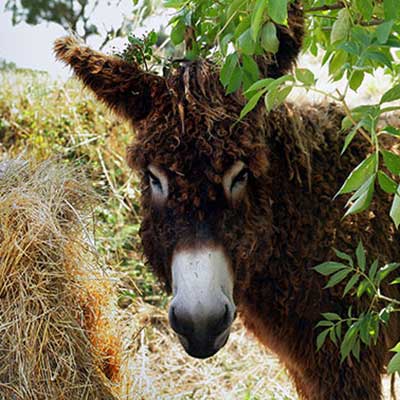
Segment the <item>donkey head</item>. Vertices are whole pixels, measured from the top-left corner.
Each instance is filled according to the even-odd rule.
[[[220,84],[218,71],[213,64],[205,61],[186,64],[175,70],[167,79],[141,71],[137,65],[129,64],[118,58],[106,56],[81,45],[73,38],[62,38],[55,43],[56,56],[73,68],[77,77],[117,114],[130,121],[135,131],[135,141],[128,149],[128,162],[141,176],[141,191],[142,219],[141,236],[145,254],[153,269],[173,295],[169,311],[170,323],[187,352],[194,357],[204,358],[213,355],[226,343],[235,314],[235,303],[240,297],[238,281],[246,279],[246,269],[252,256],[267,246],[270,235],[267,221],[271,215],[268,191],[268,153],[263,132],[263,117],[254,113],[245,121],[236,123],[245,101],[241,94],[226,95]],[[280,32],[282,46],[268,72],[268,66],[263,66],[265,74],[278,76],[290,68],[299,50],[302,33],[302,16],[297,8],[293,8],[288,28],[282,27]]]

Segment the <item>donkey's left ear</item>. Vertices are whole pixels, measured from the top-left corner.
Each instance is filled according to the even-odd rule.
[[[66,37],[56,40],[54,46],[54,50],[57,58],[72,67],[76,76],[88,87],[95,93],[97,97],[105,103],[115,112],[125,118],[133,122],[143,119],[148,115],[152,107],[152,99],[158,90],[164,86],[164,80],[160,77],[143,71],[135,64],[130,64],[117,57],[107,56],[99,52],[95,51],[80,43],[74,37]]]

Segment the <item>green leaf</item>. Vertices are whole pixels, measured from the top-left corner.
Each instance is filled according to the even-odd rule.
[[[384,172],[382,171],[378,171],[378,182],[382,190],[386,192],[387,193],[392,194],[396,192],[397,190],[397,183]]]
[[[342,51],[337,51],[332,58],[329,63],[329,74],[333,76],[341,70],[345,64],[348,58],[348,54],[346,52]]]
[[[387,126],[383,128],[382,131],[383,132],[393,136],[399,137],[400,135],[400,130],[395,128],[392,126]]]
[[[341,337],[341,332],[342,324],[340,323],[338,323],[335,328],[337,338],[340,339]]]
[[[287,8],[287,4],[288,0],[269,0],[268,3],[268,14],[274,22],[275,22],[282,25],[286,25],[287,23],[288,12]]]
[[[349,82],[349,85],[352,90],[357,91],[357,90],[361,85],[363,81],[364,77],[364,72],[359,70],[355,70],[357,71],[354,71]]]
[[[340,189],[337,194],[343,194],[351,192],[358,189],[361,186],[372,176],[376,168],[377,158],[375,152],[369,156],[356,167],[350,174]]]
[[[399,226],[400,222],[400,196],[396,193],[393,200],[390,211],[390,216],[392,219],[396,227],[396,230]]]
[[[170,36],[171,40],[174,45],[177,45],[183,42],[186,28],[185,24],[180,20],[179,20],[176,25],[172,28]]]
[[[356,127],[352,129],[346,136],[343,147],[341,151],[341,154],[342,156],[352,141],[358,130],[358,128]]]
[[[368,275],[371,280],[374,281],[378,266],[379,263],[377,258],[371,265],[369,269]]]
[[[250,36],[251,38],[251,30],[250,26],[251,26],[250,18],[248,17],[242,20],[236,28],[234,32],[234,38],[238,39],[246,30],[249,30]]]
[[[344,290],[343,295],[344,296],[351,290],[358,281],[359,279],[359,275],[355,274],[351,278],[346,285]]]
[[[237,13],[240,7],[244,4],[245,0],[235,0],[231,2],[230,5],[227,10],[227,19],[230,19],[233,15]]]
[[[360,50],[358,45],[356,43],[352,42],[345,42],[338,45],[337,48],[345,51],[350,54],[358,56],[360,54]]]
[[[228,55],[222,68],[220,74],[220,80],[223,86],[226,87],[229,83],[231,81],[232,75],[236,68],[238,64],[238,57],[236,53]]]
[[[366,21],[370,20],[373,14],[373,4],[371,0],[355,0],[355,5],[357,10],[363,17]]]
[[[243,68],[247,74],[248,73],[253,81],[257,81],[259,78],[260,72],[257,64],[253,58],[249,56],[245,55],[244,54],[242,58]]]
[[[355,323],[351,325],[351,326],[346,333],[341,344],[341,350],[340,348],[341,356],[341,362],[349,355],[353,348],[356,342],[359,326]]]
[[[275,54],[279,49],[279,40],[277,36],[277,33],[275,24],[269,21],[268,23],[263,26],[261,34],[261,45],[263,49],[267,52],[269,52]]]
[[[335,249],[333,249],[337,257],[342,259],[348,261],[349,265],[353,267],[354,266],[353,261],[351,256],[334,248]]]
[[[395,279],[391,282],[390,283],[391,285],[400,284],[400,277],[399,277]]]
[[[257,41],[258,35],[260,31],[263,20],[263,14],[266,7],[267,2],[264,0],[257,0],[256,4],[252,13],[251,20],[251,25],[252,37],[255,42]]]
[[[330,38],[331,45],[340,41],[347,40],[351,26],[351,18],[349,12],[346,7],[339,11],[337,18],[332,27]]]
[[[317,343],[317,350],[318,352],[324,343],[327,336],[329,332],[329,329],[327,329],[323,331],[317,336],[316,345]]]
[[[376,35],[379,43],[384,45],[387,41],[391,32],[392,27],[394,22],[394,20],[389,20],[384,22],[379,25],[378,26],[376,30]]]
[[[367,345],[369,345],[371,338],[369,331],[370,331],[370,326],[369,328],[370,322],[370,315],[368,314],[362,318],[360,324],[360,337],[363,343],[364,343]]]
[[[330,327],[334,325],[335,324],[331,321],[323,320],[321,322],[320,320],[316,326],[317,327]]]
[[[246,30],[238,37],[237,44],[240,49],[243,53],[244,54],[249,55],[253,55],[255,50],[255,42],[252,37],[251,30],[251,28],[250,28]]]
[[[360,267],[362,271],[365,271],[366,264],[366,260],[365,251],[361,240],[359,242],[356,249],[356,254],[358,266]]]
[[[347,130],[353,127],[353,123],[351,119],[347,116],[345,116],[342,120],[341,125],[341,129],[343,130]]]
[[[292,90],[293,87],[291,86],[286,86],[279,90],[278,92],[275,100],[275,104],[274,107],[276,107],[284,102],[289,95]]]
[[[332,342],[336,345],[337,345],[337,339],[335,333],[335,329],[333,328],[332,327],[329,331],[329,336]]]
[[[221,51],[223,55],[227,55],[226,54],[228,50],[228,46],[233,37],[233,35],[232,33],[228,33],[221,39],[220,44]]]
[[[369,206],[372,200],[374,189],[375,179],[375,175],[373,175],[357,190],[349,200],[346,205],[347,206],[352,202],[354,203],[350,207],[346,212],[344,216],[359,213],[365,211]]]
[[[397,354],[393,356],[389,363],[387,367],[387,372],[390,374],[396,372],[400,372],[400,353],[398,352]]]
[[[365,52],[364,53],[363,58],[366,60],[371,60],[375,61],[380,64],[386,66],[390,69],[392,69],[392,62],[390,58],[382,52],[381,52],[369,50]]]
[[[360,340],[358,339],[356,339],[352,349],[352,353],[358,362],[359,360],[360,362]]]
[[[399,84],[397,85],[396,85],[383,94],[383,95],[380,101],[380,104],[387,102],[390,102],[396,100],[400,98],[400,84]]]
[[[266,95],[265,98],[265,103],[267,111],[271,111],[274,108],[280,105],[287,97],[290,93],[292,89],[292,86],[286,86],[281,89],[278,88],[280,87],[273,86],[271,85],[270,89]]]
[[[271,84],[276,81],[272,78],[266,78],[256,82],[252,85],[247,90],[246,92],[250,92],[261,89],[268,89]]]
[[[238,90],[239,89],[242,82],[242,78],[243,74],[241,68],[237,66],[234,70],[231,76],[231,78],[228,84],[226,92],[228,94],[232,93]]]
[[[278,91],[278,87],[274,86],[273,87],[271,86],[269,90],[265,96],[264,100],[265,102],[265,106],[268,112],[269,112],[273,109],[275,105],[275,101]]]
[[[391,349],[390,350],[390,351],[395,352],[400,352],[400,342],[398,343]]]
[[[391,173],[398,175],[400,174],[400,156],[391,152],[385,150],[381,150],[382,156],[383,154],[384,163]]]
[[[302,68],[296,68],[295,73],[296,79],[303,83],[307,86],[310,86],[314,84],[315,82],[315,77],[313,73],[313,72],[308,69]]]
[[[393,309],[391,305],[388,306],[383,308],[382,308],[379,313],[379,318],[382,323],[386,324],[389,320],[391,312],[393,312]]]
[[[369,280],[365,279],[359,284],[357,291],[357,297],[361,297],[364,293],[366,291],[367,291],[370,286]]]
[[[330,278],[328,282],[325,286],[324,288],[329,288],[334,286],[341,282],[342,280],[346,278],[346,277],[351,271],[351,270],[347,268],[337,272]]]
[[[340,321],[341,319],[339,315],[335,313],[328,312],[326,313],[322,313],[322,315],[326,320],[333,321]]]
[[[314,267],[313,269],[319,273],[325,276],[327,276],[333,273],[348,267],[347,265],[341,263],[329,261],[320,264]]]
[[[399,12],[399,7],[398,0],[385,0],[383,1],[384,7],[384,12],[385,20],[389,20],[398,18]]]
[[[262,91],[258,91],[260,92],[255,93],[251,99],[249,100],[245,106],[241,111],[240,115],[240,119],[243,119],[250,111],[254,109],[258,102],[260,98],[263,94],[264,92]]]
[[[379,282],[380,282],[386,278],[390,273],[394,271],[400,267],[400,263],[389,263],[379,269],[378,274],[378,278]]]

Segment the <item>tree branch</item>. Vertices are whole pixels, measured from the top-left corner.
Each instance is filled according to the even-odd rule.
[[[343,2],[339,2],[331,5],[327,5],[309,8],[304,10],[304,12],[310,12],[323,11],[336,10],[341,9],[345,7],[345,5]]]

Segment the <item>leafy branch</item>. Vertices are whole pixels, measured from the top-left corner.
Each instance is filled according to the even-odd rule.
[[[316,341],[317,350],[320,350],[328,336],[336,346],[340,342],[341,363],[347,357],[352,355],[359,361],[360,349],[363,344],[369,346],[377,343],[380,329],[380,325],[387,325],[392,314],[400,311],[396,306],[400,305],[400,300],[383,295],[381,287],[383,282],[400,267],[400,263],[389,263],[379,268],[379,260],[374,260],[367,268],[367,259],[364,247],[360,241],[355,252],[355,259],[346,253],[335,250],[335,254],[342,261],[328,261],[314,267],[315,271],[324,276],[329,278],[325,288],[330,288],[340,284],[348,279],[343,291],[343,297],[347,295],[360,298],[364,295],[369,296],[370,300],[369,308],[357,316],[353,315],[352,307],[349,308],[347,318],[342,318],[339,314],[328,312],[321,315],[325,318],[317,324],[315,328],[324,328],[318,335]],[[400,342],[393,350],[396,354],[389,363],[388,372],[400,371]],[[390,282],[391,285],[400,284],[400,277]],[[343,336],[342,332],[347,329]]]

